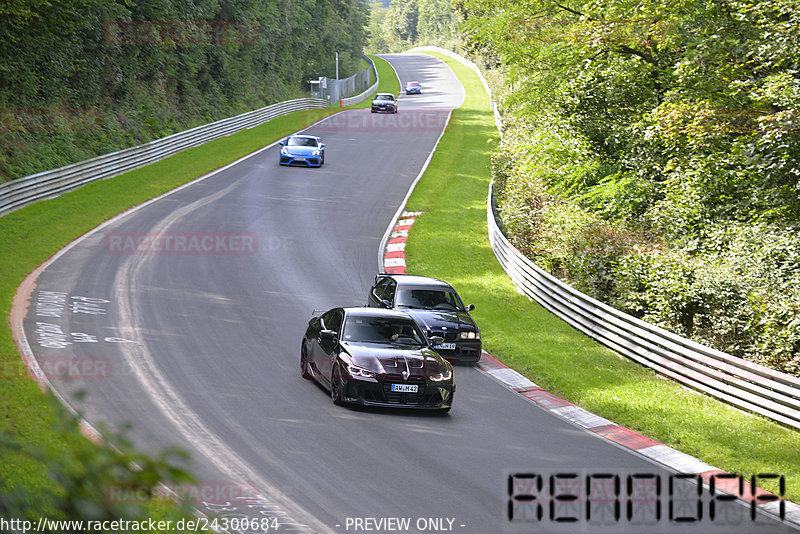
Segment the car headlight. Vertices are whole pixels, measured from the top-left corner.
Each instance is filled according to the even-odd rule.
[[[448,369],[440,373],[429,377],[431,381],[444,381],[449,380],[453,377],[452,369]]]
[[[281,147],[280,153],[283,155],[289,155],[288,151],[284,146],[282,149]]]
[[[470,331],[462,331],[460,334],[460,339],[480,339],[480,335],[478,332]]]
[[[375,377],[375,373],[354,365],[348,365],[348,371],[351,376],[358,377],[373,378]]]
[[[314,150],[312,153],[313,156],[317,156],[321,154],[320,150]]]

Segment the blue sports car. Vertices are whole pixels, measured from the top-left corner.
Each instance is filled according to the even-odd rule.
[[[419,82],[415,81],[409,81],[406,85],[406,94],[421,94],[421,86]]]
[[[319,137],[308,135],[291,135],[279,143],[281,146],[279,163],[282,165],[303,165],[315,167],[319,167],[324,163],[325,157],[325,153],[324,149],[325,145]]]

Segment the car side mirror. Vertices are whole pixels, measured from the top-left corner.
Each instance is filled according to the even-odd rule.
[[[382,299],[381,302],[382,306],[386,308],[390,308],[392,307],[392,303],[389,301],[385,299]]]
[[[282,146],[286,145],[285,144],[285,140],[281,140],[280,142],[279,140],[279,145]]]
[[[320,148],[324,148],[325,146],[325,144],[324,143],[320,143]]]
[[[440,345],[440,344],[444,343],[444,338],[440,336],[433,336],[429,338],[432,346]]]
[[[338,332],[331,330],[321,330],[319,336],[321,340],[330,341],[336,341],[338,336]]]
[[[473,304],[469,304],[466,309],[467,309],[468,312],[475,310],[475,306]]]

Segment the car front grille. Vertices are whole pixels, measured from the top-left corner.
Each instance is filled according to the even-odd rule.
[[[425,379],[412,379],[406,382],[399,375],[377,383],[348,383],[347,396],[361,399],[368,404],[377,404],[385,406],[428,408],[436,408],[442,405],[443,399],[439,385],[426,385]],[[415,384],[419,387],[417,393],[391,392],[391,383]],[[450,389],[451,384],[447,384],[445,388]]]
[[[385,402],[396,404],[418,404],[421,400],[425,398],[426,388],[426,383],[419,381],[411,381],[407,384],[414,384],[418,386],[418,393],[392,392],[391,389],[391,383],[383,382],[383,390]]]
[[[458,340],[459,332],[455,331],[437,331],[433,330],[430,335],[435,336],[439,336],[443,337],[446,342],[453,342]]]

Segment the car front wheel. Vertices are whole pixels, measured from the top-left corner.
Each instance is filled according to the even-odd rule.
[[[342,377],[342,373],[340,365],[337,362],[333,367],[331,375],[331,395],[333,403],[337,405],[344,405],[344,391],[345,385]]]
[[[311,369],[310,360],[306,343],[304,341],[301,348],[300,368],[301,366],[301,376],[306,379],[311,380],[314,378],[313,373]]]

